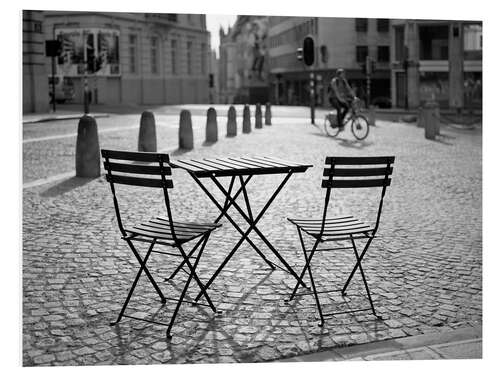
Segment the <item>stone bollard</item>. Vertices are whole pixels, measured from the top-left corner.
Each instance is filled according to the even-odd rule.
[[[425,138],[433,140],[437,134],[439,136],[439,120],[436,114],[436,109],[439,105],[433,101],[429,101],[425,103],[423,111],[423,117],[425,129]]]
[[[243,133],[250,133],[251,131],[250,113],[250,109],[248,105],[246,104],[245,104],[243,112],[243,130],[242,128]]]
[[[206,133],[206,142],[213,143],[213,142],[217,142],[218,138],[217,117],[216,110],[212,107],[210,107],[207,111]]]
[[[257,129],[261,129],[262,127],[262,112],[260,103],[258,103],[256,104],[255,115],[255,128]]]
[[[227,118],[228,118],[227,125],[227,137],[232,137],[237,135],[237,131],[236,112],[235,107],[231,105],[229,108]]]
[[[376,126],[376,116],[375,107],[373,106],[369,106],[368,111],[368,122],[370,126]]]
[[[144,111],[141,116],[140,123],[139,135],[138,144],[138,151],[143,152],[156,152],[157,150],[156,128],[155,125],[155,118],[153,113],[149,111]]]
[[[271,106],[269,102],[267,102],[265,108],[265,125],[271,125]]]
[[[179,135],[179,149],[190,150],[194,149],[193,140],[193,132],[191,119],[191,115],[189,110],[182,110],[180,114]]]
[[[100,151],[97,127],[97,123],[93,117],[85,115],[80,118],[78,125],[78,131],[76,145],[76,156],[75,160],[76,174],[77,177],[88,177],[92,178],[101,176],[100,167],[101,162],[100,157]]]

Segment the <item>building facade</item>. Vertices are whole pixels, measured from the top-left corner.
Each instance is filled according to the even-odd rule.
[[[391,59],[392,99],[397,107],[414,109],[420,107],[426,100],[436,100],[442,108],[465,109],[477,109],[482,107],[482,23],[477,21],[423,20],[393,20],[391,31]]]
[[[233,26],[226,32],[221,28],[219,35],[220,39],[219,56],[219,67],[220,101],[224,103],[266,103],[269,99],[269,68],[268,41],[269,17],[240,15]]]
[[[22,50],[23,54],[22,67],[23,81],[22,85],[23,99],[23,113],[38,112],[46,112],[49,108],[49,90],[46,65],[45,48],[45,38],[43,32],[43,13],[40,11],[23,10],[22,17],[23,45]]]
[[[206,25],[206,16],[201,14],[179,14],[57,11],[43,11],[44,40],[56,39],[62,41],[62,53],[57,59],[57,75],[74,87],[74,102],[82,102],[84,83],[86,79],[92,94],[92,102],[103,104],[155,104],[208,103],[209,97],[210,41]],[[46,59],[46,71],[50,72],[50,59]]]
[[[337,69],[342,68],[346,71],[347,77],[359,97],[366,100],[367,94],[367,79],[364,68],[368,55],[374,62],[374,70],[371,75],[370,86],[371,99],[388,102],[390,94],[390,19],[311,17],[269,17],[269,55],[271,79],[270,83],[273,102],[278,104],[297,105],[305,105],[310,103],[310,73],[314,72],[316,80],[316,100],[318,105],[328,106],[327,88]],[[309,67],[297,59],[297,48],[303,47],[303,41],[306,36],[313,37],[315,48],[315,60],[313,65]]]

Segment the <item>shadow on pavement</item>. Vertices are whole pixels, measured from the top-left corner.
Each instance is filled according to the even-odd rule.
[[[96,179],[97,178],[90,178],[78,177],[74,176],[59,183],[40,193],[40,196],[45,197],[55,197],[61,195],[86,184]]]

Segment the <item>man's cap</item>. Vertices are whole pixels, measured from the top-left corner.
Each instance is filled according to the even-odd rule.
[[[344,69],[340,68],[336,70],[336,74],[338,75],[344,72]]]

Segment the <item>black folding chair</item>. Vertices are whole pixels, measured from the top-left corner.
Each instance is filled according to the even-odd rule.
[[[307,295],[314,294],[321,321],[320,326],[324,325],[324,316],[371,310],[377,317],[362,265],[362,261],[378,229],[386,189],[391,183],[390,176],[393,170],[394,156],[386,156],[382,157],[327,157],[325,161],[326,166],[323,173],[322,188],[326,188],[326,192],[322,219],[287,219],[296,225],[305,259],[305,265],[300,275],[301,280],[307,271],[311,281],[313,291],[297,294],[299,283],[297,283],[290,297],[290,301],[297,295]],[[333,188],[382,188],[376,221],[373,226],[366,224],[352,216],[347,216],[327,218],[327,211]],[[316,251],[342,250],[353,249],[356,262],[349,276],[342,289],[318,292],[315,285],[311,268],[311,261]],[[340,292],[344,295],[357,269],[359,269],[371,308],[335,312],[323,314],[317,293]],[[326,249],[318,249],[319,244],[328,241],[350,241],[351,245]],[[302,231],[315,239],[314,245],[311,250],[306,250],[304,243]],[[360,255],[354,242],[359,239],[367,240]]]
[[[139,269],[116,321],[110,325],[118,323],[124,316],[167,326],[167,338],[171,338],[170,332],[182,302],[193,277],[200,288],[210,308],[215,312],[216,310],[202,283],[195,271],[211,232],[221,224],[173,221],[168,190],[174,187],[170,176],[169,155],[158,153],[130,152],[107,150],[102,149],[101,154],[104,160],[104,167],[106,171],[106,179],[110,184],[119,229],[124,239],[141,265]],[[146,319],[125,315],[125,311],[140,277],[144,272],[159,296],[162,304],[171,299],[165,297],[146,266],[152,252],[181,257],[183,261],[170,277],[174,277],[178,270],[187,265],[189,275],[179,298],[176,305],[170,321],[168,325],[163,323]],[[166,208],[167,215],[153,218],[148,221],[125,228],[122,221],[114,184],[120,184],[162,189]],[[149,247],[143,259],[133,244],[134,241],[149,243]],[[180,253],[154,250],[156,244],[177,248]],[[196,244],[188,254],[184,249],[184,244],[197,238]],[[195,258],[194,265],[191,261],[197,248],[199,251]]]

